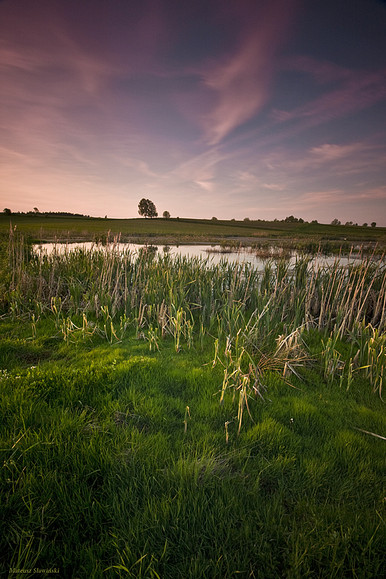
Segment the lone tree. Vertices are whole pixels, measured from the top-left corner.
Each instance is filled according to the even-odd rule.
[[[163,214],[163,218],[168,219],[170,219],[170,212],[168,211],[164,211]]]
[[[138,205],[138,211],[139,215],[146,217],[151,217],[149,218],[157,217],[158,215],[155,204],[150,200],[148,199],[142,198],[144,199],[141,199]]]
[[[4,208],[3,213],[3,214],[7,215],[11,215],[12,211],[11,213],[11,209],[7,208]]]

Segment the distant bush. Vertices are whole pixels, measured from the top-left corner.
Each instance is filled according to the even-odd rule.
[[[297,218],[292,215],[285,218],[284,222],[289,223],[304,223],[304,220],[301,218]]]

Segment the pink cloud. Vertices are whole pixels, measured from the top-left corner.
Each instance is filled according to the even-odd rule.
[[[367,148],[363,144],[357,143],[346,145],[327,144],[329,143],[317,147],[313,147],[310,151],[310,157],[315,159],[319,163],[329,162],[338,160],[351,155],[354,153],[362,151]]]
[[[323,207],[324,206],[338,205],[347,206],[347,203],[357,204],[363,202],[369,202],[373,200],[381,200],[386,201],[386,186],[379,186],[381,187],[361,188],[357,191],[353,191],[349,193],[345,190],[340,189],[320,190],[312,191],[302,194],[293,200],[294,206],[301,208]]]
[[[114,159],[122,165],[133,169],[138,173],[143,175],[149,177],[161,178],[161,175],[158,174],[150,169],[149,165],[146,161],[136,158],[128,157],[124,157],[120,155],[114,155]]]
[[[258,184],[260,182],[259,181],[256,175],[250,171],[242,170],[243,171],[238,171],[237,176],[239,180],[240,181],[245,184],[249,186],[253,186]]]
[[[382,185],[378,187],[372,187],[369,189],[361,189],[360,193],[354,198],[358,199],[357,198],[365,200],[382,200],[386,205],[386,185]]]
[[[274,108],[271,112],[271,116],[274,121],[282,122],[285,121],[291,120],[293,117],[292,112]]]
[[[335,175],[340,175],[365,171],[371,168],[381,167],[385,164],[384,148],[365,142],[357,142],[343,145],[327,143],[314,147],[299,156],[294,154],[289,151],[276,151],[266,156],[263,160],[264,165],[270,170],[281,171],[285,171],[287,175],[291,174],[294,175],[310,173],[315,174],[315,170],[324,172],[327,165],[332,165]]]
[[[178,165],[174,169],[168,173],[167,177],[174,180],[176,179],[186,183],[194,183],[206,190],[213,190],[214,185],[217,174],[217,168],[218,164],[226,159],[227,155],[219,152],[216,148],[213,148],[208,151],[196,156],[189,158]]]
[[[226,65],[210,73],[205,80],[206,86],[217,92],[218,101],[211,113],[205,120],[207,138],[210,144],[215,144],[219,142],[232,130],[254,115],[265,104],[268,93],[268,85],[270,74],[265,61],[265,57],[261,52],[260,42],[252,37],[235,57]]]
[[[215,93],[217,101],[209,114],[205,115],[202,119],[207,140],[209,144],[216,144],[223,140],[230,132],[255,115],[265,104],[269,96],[271,79],[275,68],[274,60],[275,55],[286,36],[292,15],[293,3],[277,1],[266,5],[261,13],[254,23],[253,29],[247,31],[244,38],[236,52],[230,56],[224,62],[210,66],[202,74],[204,85]]]
[[[370,73],[352,74],[350,79],[343,84],[343,86],[322,96],[309,104],[295,111],[295,115],[297,114],[302,117],[312,117],[318,122],[343,116],[366,108],[382,100],[386,97],[386,69],[376,73]]]
[[[323,83],[337,81],[338,87],[324,92],[318,97],[305,104],[288,111],[274,109],[271,114],[272,118],[280,123],[294,120],[298,120],[298,126],[290,128],[290,132],[297,132],[298,130],[318,125],[328,121],[349,115],[370,107],[386,98],[386,70],[380,70],[375,72],[351,71],[328,64],[315,62],[310,59],[305,59],[308,64],[307,71],[315,77],[319,79],[323,78]],[[314,62],[314,69],[310,66]]]
[[[280,192],[285,190],[285,188],[283,185],[275,183],[262,183],[262,187],[263,187],[266,189],[273,191]]]
[[[197,181],[199,180],[195,181],[196,184],[209,193],[211,193],[214,191],[215,187],[215,183],[212,181]]]
[[[288,58],[285,62],[286,68],[311,75],[318,83],[323,84],[339,81],[349,78],[351,74],[349,69],[340,66],[328,61],[322,61],[303,55]]]
[[[342,202],[342,198],[347,199],[347,196],[344,190],[338,189],[333,189],[329,190],[321,190],[311,191],[303,194],[298,197],[294,202],[295,205],[300,208],[302,207],[307,208],[314,207],[322,205],[330,205],[340,203]]]

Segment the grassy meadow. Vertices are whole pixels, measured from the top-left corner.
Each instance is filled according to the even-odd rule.
[[[293,269],[286,260],[268,260],[262,273],[248,265],[157,255],[146,247],[137,255],[119,249],[116,243],[37,257],[17,228],[10,237],[3,236],[0,254],[0,430],[2,450],[0,564],[5,576],[35,576],[40,570],[57,569],[63,577],[204,578],[382,577],[384,573],[385,518],[383,481],[386,431],[382,396],[386,355],[386,271],[384,259],[364,258],[360,265],[314,267],[310,257],[299,258]],[[170,221],[142,221],[146,227]]]
[[[66,216],[36,213],[38,214],[12,214],[8,216],[0,213],[0,235],[8,234],[11,227],[36,242],[59,241],[102,241],[111,240],[118,235],[122,241],[156,242],[161,243],[229,242],[251,244],[276,243],[315,252],[320,247],[332,252],[342,249],[349,252],[352,245],[367,245],[373,250],[375,245],[381,253],[386,249],[386,228],[379,227],[343,226],[309,223],[274,221],[203,220],[182,218],[130,219],[89,218],[78,216]]]

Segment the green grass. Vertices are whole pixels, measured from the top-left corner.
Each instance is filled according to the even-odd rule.
[[[62,576],[195,577],[279,577],[378,577],[382,575],[382,469],[384,465],[384,441],[356,429],[384,434],[383,404],[363,380],[356,380],[349,393],[335,384],[327,385],[315,370],[309,370],[306,383],[294,381],[295,389],[283,383],[274,373],[267,377],[266,400],[250,399],[250,413],[239,436],[231,397],[219,406],[220,369],[209,364],[206,352],[183,350],[176,356],[172,342],[165,343],[158,353],[150,353],[146,343],[133,338],[111,346],[97,340],[66,345],[59,339],[47,358],[44,343],[55,334],[55,326],[46,323],[31,341],[28,324],[1,323],[1,330],[15,346],[1,354],[1,417],[2,479],[1,554],[4,568],[60,568]],[[229,439],[226,445],[224,423],[229,422]]]
[[[120,234],[122,240],[135,240],[139,241],[150,240],[172,242],[216,241],[232,238],[240,239],[249,238],[249,243],[254,240],[269,238],[271,240],[301,240],[300,246],[316,251],[320,243],[329,241],[349,248],[353,243],[376,243],[384,245],[386,241],[386,228],[356,227],[306,223],[293,223],[261,221],[204,220],[180,218],[162,219],[164,218],[150,219],[139,218],[133,219],[111,219],[55,216],[51,215],[17,215],[6,216],[0,214],[0,233],[8,234],[10,226],[38,241],[67,240],[106,240],[107,236],[113,237]]]
[[[292,271],[285,262],[270,262],[261,274],[247,265],[211,264],[207,261],[117,253],[112,245],[105,251],[81,251],[37,259],[22,238],[13,238],[0,252],[3,283],[0,296],[0,424],[1,452],[0,565],[5,575],[16,576],[12,569],[27,570],[57,568],[64,577],[222,578],[330,577],[377,578],[384,575],[384,457],[386,433],[382,392],[385,361],[386,274],[383,262],[366,260],[359,266],[312,269],[308,260],[300,260]]]

